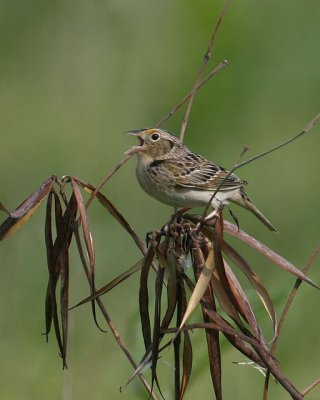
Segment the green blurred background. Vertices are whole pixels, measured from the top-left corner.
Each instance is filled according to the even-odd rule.
[[[96,185],[120,159],[133,140],[122,133],[127,130],[154,125],[191,87],[217,16],[223,5],[222,1],[117,0],[93,1],[12,0],[0,2],[0,128],[1,152],[0,163],[1,201],[12,210],[49,175],[75,175]],[[186,143],[196,151],[231,169],[245,144],[250,147],[249,156],[260,152],[298,132],[320,109],[320,48],[320,4],[318,0],[265,1],[241,0],[232,4],[219,35],[212,65],[228,58],[230,65],[201,90],[195,101],[186,135]],[[139,399],[148,397],[139,382],[134,382],[121,395],[118,388],[125,383],[132,370],[110,333],[101,333],[94,326],[88,305],[70,313],[69,369],[62,372],[54,337],[45,345],[43,307],[47,274],[43,232],[44,206],[16,235],[1,243],[0,399]],[[303,266],[319,239],[319,163],[320,127],[293,144],[237,172],[252,184],[248,191],[259,207],[279,230],[280,235],[272,235],[256,218],[236,208],[242,227],[299,266]],[[289,314],[277,355],[283,370],[299,389],[303,389],[319,376],[320,324],[318,314],[319,292],[303,284]],[[138,186],[134,175],[135,161],[131,159],[103,190],[123,212],[141,236],[166,222],[171,209],[146,196]],[[90,208],[91,224],[96,246],[98,287],[103,285],[138,260],[139,252],[117,224],[96,204]],[[137,360],[143,354],[138,312],[138,275],[104,297],[107,307]],[[243,361],[243,357],[223,341],[223,380],[225,399],[261,399],[264,378],[252,368],[234,365],[232,361]],[[233,241],[247,257],[265,282],[279,314],[294,282],[293,278],[242,245]],[[185,399],[212,398],[204,336],[196,331],[193,335],[195,347],[194,373]],[[71,304],[79,301],[88,291],[79,260],[74,249],[71,264]],[[161,380],[166,399],[172,399],[172,361],[168,351],[160,360]],[[272,337],[269,321],[248,284],[243,282],[268,339]],[[182,116],[181,112],[164,126],[177,134]],[[272,384],[271,399],[290,398],[278,385]],[[320,283],[318,259],[309,275]],[[309,394],[309,399],[319,399],[320,388]]]

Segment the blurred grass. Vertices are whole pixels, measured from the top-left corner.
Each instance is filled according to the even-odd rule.
[[[62,2],[31,0],[27,2],[13,1],[0,3],[0,126],[1,132],[0,163],[1,201],[12,210],[50,174],[72,174],[96,184],[105,176],[133,142],[122,133],[130,129],[154,125],[191,87],[215,20],[224,3],[201,0],[169,1],[76,1]],[[319,73],[320,55],[318,43],[320,2],[314,1],[253,2],[248,0],[233,3],[223,24],[214,56],[216,63],[227,58],[231,65],[216,77],[197,95],[186,136],[186,143],[196,151],[230,168],[238,157],[244,144],[249,146],[251,156],[297,133],[319,110]],[[104,399],[130,399],[147,398],[139,383],[129,386],[122,395],[118,390],[131,374],[131,368],[109,334],[102,334],[94,328],[88,307],[71,312],[69,370],[63,373],[53,337],[47,346],[40,334],[44,329],[43,306],[46,278],[42,207],[26,226],[13,237],[1,243],[1,326],[0,397],[7,399]],[[239,171],[239,175],[251,182],[249,194],[280,231],[280,236],[271,235],[249,214],[236,209],[243,227],[299,266],[303,265],[319,239],[318,207],[320,192],[318,183],[319,127],[288,147]],[[313,289],[303,286],[290,313],[279,347],[278,358],[284,371],[302,389],[318,376],[317,365],[319,321],[315,317],[319,294]],[[105,192],[122,210],[141,235],[165,222],[171,210],[148,197],[139,188],[134,175],[134,161],[130,161],[111,181]],[[97,206],[92,206],[91,224],[97,248],[97,280],[102,285],[136,261],[139,253],[117,225]],[[138,319],[138,281],[136,277],[105,297],[107,305],[138,360],[142,351]],[[225,398],[250,399],[261,398],[262,378],[250,368],[232,365],[232,360],[242,361],[242,357],[225,344],[223,356]],[[263,278],[280,311],[294,280],[242,245],[237,244]],[[211,398],[202,333],[193,334],[198,343],[196,373],[186,397],[190,399],[200,395]],[[88,293],[76,255],[72,261],[71,301],[76,302]],[[171,399],[171,366],[163,364],[164,394]],[[178,134],[182,113],[167,123],[166,128]],[[273,385],[271,398],[288,399],[282,390]],[[311,272],[311,277],[319,282],[316,265]],[[266,326],[266,318],[257,304],[257,312]],[[316,389],[309,398],[318,398],[320,391]]]

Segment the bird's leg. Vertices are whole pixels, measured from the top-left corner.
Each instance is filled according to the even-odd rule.
[[[204,223],[208,222],[217,218],[217,216],[222,210],[224,206],[224,204],[221,200],[219,203],[219,206],[217,208],[213,208],[213,210],[209,215],[205,216],[202,222]]]
[[[217,215],[218,210],[216,209],[214,209],[210,214],[206,216],[201,218],[201,219],[196,225],[196,229],[194,230],[198,233],[200,230],[203,224],[204,224],[210,221],[215,219]]]
[[[171,226],[180,222],[180,219],[183,214],[191,208],[179,208],[177,211],[175,208],[175,211],[168,222],[165,224],[161,230],[162,234],[166,236],[170,230],[170,228]]]
[[[196,232],[199,232],[203,224],[207,223],[207,222],[216,220],[218,217],[218,215],[223,208],[224,207],[224,203],[220,201],[218,207],[213,209],[213,210],[209,215],[205,216],[203,216],[201,220],[196,224]]]
[[[167,225],[171,225],[172,224],[177,223],[179,222],[182,215],[189,210],[191,209],[189,208],[178,208],[180,209],[176,210],[175,211],[171,217]]]
[[[215,218],[218,212],[219,208],[217,209],[213,209],[213,211],[203,219],[203,222],[207,222]]]

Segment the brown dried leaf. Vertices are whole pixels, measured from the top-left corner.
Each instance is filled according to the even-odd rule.
[[[35,212],[45,197],[51,190],[56,179],[56,176],[51,176],[38,188],[12,212],[10,212],[10,216],[0,225],[0,240],[2,240],[15,232],[25,223],[29,220],[29,219]]]
[[[234,334],[229,334],[225,332],[224,331],[224,335],[229,342],[237,349],[247,358],[255,362],[255,363],[263,368],[267,367],[266,366],[264,362],[258,354],[249,347],[246,343],[249,340],[243,335],[246,339],[247,340],[242,340],[240,339],[241,335],[238,334],[240,333]]]
[[[99,324],[97,319],[95,303],[94,298],[94,294],[96,290],[94,282],[94,275],[92,275],[91,270],[87,263],[88,257],[88,252],[84,251],[82,242],[79,231],[79,224],[76,220],[74,215],[72,223],[74,236],[75,236],[76,243],[80,259],[90,287],[90,293],[92,314],[95,324],[100,331],[105,332],[105,330],[101,328]],[[101,302],[99,306],[103,314],[104,312]],[[98,296],[96,299],[99,304]],[[75,198],[74,192],[73,194],[74,198]],[[77,200],[76,203],[77,205]]]
[[[265,345],[265,343],[253,337],[249,332],[241,333],[236,331],[225,321],[221,317],[211,310],[206,308],[206,304],[202,304],[215,323],[212,324],[212,328],[220,330],[225,333],[228,339],[228,335],[232,335],[231,339],[235,340],[236,346],[237,348],[239,346],[240,351],[244,350],[244,354],[247,354],[249,349],[242,346],[238,339],[240,339],[251,344],[257,354],[252,353],[252,357],[250,356],[251,359],[260,365],[264,366],[270,370],[272,374],[287,391],[291,394],[294,399],[302,399],[301,394],[297,390],[291,383],[283,374],[279,368],[272,355]],[[208,324],[204,324],[203,327],[207,327]]]
[[[108,211],[120,224],[131,236],[139,248],[144,255],[146,253],[146,249],[144,244],[138,236],[132,227],[121,213],[117,209],[105,195],[103,195],[99,190],[96,195],[96,196],[103,207],[107,209]],[[78,178],[73,178],[84,190],[91,194],[97,189],[89,183],[84,182]]]
[[[186,387],[182,388],[183,383],[181,379],[181,367],[180,363],[181,355],[181,334],[179,331],[175,336],[173,342],[172,340],[173,345],[174,355],[174,377],[175,391],[174,398],[179,399],[183,396],[182,391],[185,391]],[[187,307],[187,302],[185,288],[181,280],[177,280],[177,303],[176,322],[176,326],[179,326],[181,322]],[[178,275],[181,272],[177,270]]]
[[[229,341],[229,337],[236,339],[240,343],[245,344],[243,343],[248,343],[252,346],[257,346],[260,350],[264,350],[263,346],[254,338],[250,335],[247,335],[234,329],[227,321],[223,319],[219,320],[219,316],[218,314],[215,316],[212,310],[208,310],[208,309],[204,307],[206,311],[210,316],[214,322],[206,323],[198,323],[187,325],[181,329],[183,330],[204,329],[211,329],[216,330],[223,333]],[[253,356],[252,360],[257,359],[256,363],[262,366],[265,367],[265,365],[261,359],[262,358],[258,358],[256,353],[253,353],[254,357]],[[251,357],[247,355],[247,351],[243,352],[247,357],[251,359]],[[231,344],[233,342],[230,340]],[[237,346],[234,347],[238,348]]]
[[[259,277],[244,258],[232,247],[224,241],[223,244],[223,249],[224,253],[228,255],[231,259],[241,270],[245,274],[261,300],[273,324],[274,333],[276,332],[277,326],[277,321],[275,312],[272,301],[268,293]]]
[[[61,270],[60,257],[63,251],[64,245],[64,230],[61,204],[59,198],[54,191],[55,207],[55,219],[57,236],[53,245],[52,236],[52,220],[51,216],[52,210],[52,195],[49,196],[47,204],[45,227],[45,236],[47,252],[47,260],[49,276],[45,303],[46,323],[46,330],[47,340],[50,331],[52,321],[54,328],[57,342],[63,362],[63,366],[66,367],[65,354],[63,340],[60,329],[59,321],[58,308],[56,296],[56,288],[60,273]]]
[[[154,247],[150,246],[145,257],[142,265],[140,279],[139,302],[140,316],[145,347],[146,351],[149,349],[152,341],[151,338],[151,328],[149,310],[148,282],[148,277],[151,265],[155,256],[155,252]]]
[[[182,400],[184,396],[191,375],[192,369],[193,355],[192,346],[189,333],[188,331],[185,331],[184,334],[183,358],[182,362],[183,364],[183,370],[181,383],[180,396],[180,400]]]
[[[165,258],[163,251],[159,251],[159,248],[156,248],[156,254],[157,258],[161,265],[165,268],[166,272],[167,280],[167,308],[161,324],[161,329],[166,329],[169,325],[173,317],[176,306],[177,300],[177,268],[178,264],[176,256],[172,252],[168,252]]]
[[[88,258],[91,277],[91,283],[93,287],[94,282],[94,278],[95,256],[93,244],[91,232],[89,226],[88,218],[84,201],[81,194],[80,190],[77,184],[77,181],[71,178],[71,182],[73,190],[77,203],[80,215],[83,234],[84,239]]]
[[[95,291],[93,295],[89,296],[78,303],[69,309],[69,310],[73,309],[90,301],[94,300],[99,297],[105,294],[124,281],[128,278],[133,274],[141,269],[142,265],[143,265],[144,259],[140,259],[140,260],[127,270],[119,275],[107,284],[101,288]]]
[[[213,323],[193,324],[182,329],[193,329],[197,328],[216,329],[225,333],[226,337],[230,336],[237,340],[237,344],[242,343],[237,339],[241,338],[240,339],[246,342],[250,343],[257,353],[257,356],[254,352],[252,358],[250,357],[253,360],[258,364],[270,370],[272,374],[279,383],[289,392],[293,399],[298,400],[303,400],[303,396],[301,394],[284,375],[278,366],[271,353],[266,349],[264,345],[260,343],[256,339],[252,337],[236,331],[224,321],[219,321],[220,317],[210,310],[206,311],[212,316],[212,319],[216,321]],[[247,356],[247,350],[251,349],[246,348],[244,352]]]
[[[55,219],[57,236],[52,247],[52,220],[51,216],[52,212],[52,195],[49,195],[47,206],[45,230],[45,236],[46,242],[49,277],[46,298],[46,334],[48,335],[52,321],[54,326],[56,339],[63,359],[63,366],[66,367],[66,354],[67,334],[68,326],[66,312],[67,314],[67,304],[66,304],[68,293],[67,283],[68,265],[68,251],[73,233],[71,223],[74,219],[77,211],[77,206],[74,195],[72,195],[67,205],[67,209],[63,215],[60,201],[57,194],[53,192],[55,200]],[[61,273],[63,274],[62,281],[62,287],[60,303],[61,309],[59,314],[57,310],[56,287]],[[60,330],[59,319],[61,314],[62,332],[62,336]]]
[[[50,296],[51,290],[50,290],[54,277],[53,270],[54,272],[54,262],[53,254],[54,247],[53,247],[52,224],[52,202],[53,192],[50,192],[48,196],[46,208],[45,229],[45,239],[47,258],[47,263],[49,275],[49,280],[46,298],[45,303],[45,315],[46,329],[45,333],[48,342],[48,335],[50,331],[51,327],[52,319],[52,312]]]
[[[247,357],[263,367],[265,366],[263,362],[259,356],[246,345],[243,341],[247,342],[251,344],[253,343],[258,344],[257,340],[242,333],[237,331],[223,318],[215,311],[211,304],[201,300],[201,304],[204,310],[208,315],[214,323],[210,328],[210,324],[192,324],[190,327],[198,326],[199,327],[203,326],[204,328],[215,329],[223,332],[227,339],[241,352]],[[185,274],[183,274],[183,279],[186,282],[191,291],[195,287],[189,277]],[[182,329],[185,330],[185,328]]]
[[[241,352],[248,358],[252,360],[263,367],[265,366],[263,362],[259,356],[251,349],[246,345],[246,342],[251,343],[257,343],[256,339],[249,337],[242,333],[235,330],[227,321],[214,311],[210,305],[202,300],[201,303],[203,309],[210,317],[214,324],[195,324],[189,325],[182,330],[194,328],[192,327],[201,327],[219,330],[219,331],[223,332],[227,339]],[[190,290],[194,290],[194,286],[190,278],[186,274],[183,274],[183,278]]]
[[[80,191],[77,180],[71,177],[71,183],[76,200],[79,211],[81,222],[83,236],[85,244],[87,259],[88,259],[89,269],[87,267],[87,263],[84,257],[81,241],[78,230],[75,232],[78,249],[81,260],[89,281],[90,289],[90,295],[93,296],[96,290],[95,287],[95,255],[91,231],[90,231],[88,218],[86,206]],[[95,323],[99,330],[103,331],[98,322],[96,314],[95,302],[93,299],[91,302],[92,313]]]
[[[318,289],[320,289],[320,286],[315,283],[291,263],[287,260],[272,250],[262,243],[246,233],[242,230],[238,231],[237,226],[227,221],[224,221],[224,227],[225,231],[243,241],[250,246],[259,252],[274,263],[287,272],[294,275],[298,278],[308,283]]]
[[[223,223],[222,214],[220,210],[218,219],[215,224],[215,228],[213,232],[213,238],[214,256],[216,267],[217,274],[220,282],[227,296],[230,301],[234,306],[237,312],[246,320],[245,308],[246,308],[239,297],[239,291],[234,288],[228,279],[222,254],[223,232]]]
[[[253,347],[261,358],[265,364],[267,369],[269,370],[276,380],[278,382],[282,385],[284,389],[286,389],[293,399],[298,400],[303,400],[304,397],[294,386],[286,377],[280,369],[277,363],[274,359],[272,354],[270,353],[268,349],[263,349],[259,346],[253,345]]]
[[[55,217],[57,238],[55,243],[57,244],[58,256],[55,264],[52,257],[52,263],[54,266],[52,288],[54,292],[54,296],[52,296],[52,302],[55,302],[55,312],[57,309],[55,291],[59,276],[61,277],[60,300],[60,312],[62,332],[62,343],[61,356],[63,360],[63,368],[67,367],[66,359],[67,347],[68,321],[68,285],[69,263],[68,249],[69,247],[68,237],[67,233],[69,229],[69,224],[66,224],[66,219],[64,218],[62,208],[59,198],[55,192]],[[59,318],[56,312],[53,316],[55,331],[58,343],[61,336],[59,324]],[[50,295],[53,295],[52,291]]]
[[[216,400],[222,400],[221,368],[221,356],[219,335],[219,331],[210,329],[205,329],[206,335],[211,378],[215,392]],[[209,308],[216,312],[216,305],[211,285],[209,285],[203,297],[203,302],[206,303]],[[203,308],[202,310],[204,322],[213,322],[213,321]]]
[[[238,304],[238,306],[244,316],[250,327],[254,335],[259,341],[264,343],[261,331],[258,325],[254,314],[246,295],[241,286],[239,282],[231,269],[225,261],[225,269],[228,281],[229,281],[232,292]]]
[[[62,356],[64,364],[64,367],[67,367],[66,360],[67,350],[68,328],[68,313],[69,291],[69,259],[68,248],[66,245],[60,258],[61,272],[61,280],[60,299],[61,317],[62,335],[63,351]]]
[[[216,270],[213,273],[212,279],[211,281],[213,290],[216,297],[223,311],[228,315],[236,322],[238,326],[242,326],[243,325],[240,317],[234,305],[230,300],[226,293],[223,286],[220,281],[220,279]]]
[[[160,267],[157,271],[157,274],[155,286],[155,303],[154,320],[152,340],[151,359],[151,375],[152,373],[151,379],[152,383],[151,386],[153,387],[154,382],[155,382],[161,394],[161,391],[158,380],[157,375],[157,365],[159,354],[159,347],[162,336],[161,329],[161,300],[163,287],[163,283],[165,268]]]

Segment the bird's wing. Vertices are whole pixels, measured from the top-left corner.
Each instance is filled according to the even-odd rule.
[[[166,160],[167,166],[174,175],[177,187],[186,187],[198,190],[216,190],[221,184],[220,191],[227,191],[242,187],[247,184],[247,182],[239,178],[234,174],[230,174],[228,177],[229,171],[197,155],[197,162],[187,161],[181,162],[181,160]]]

